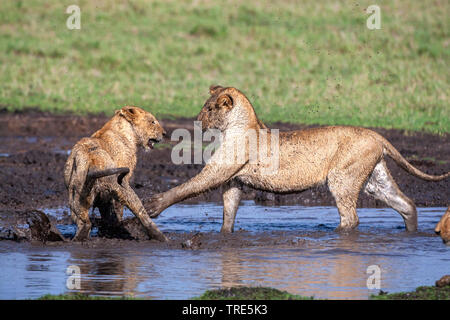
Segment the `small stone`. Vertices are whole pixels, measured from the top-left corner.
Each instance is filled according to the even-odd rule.
[[[200,238],[201,238],[201,234],[200,233],[196,233],[192,238],[185,241],[181,243],[182,248],[185,249],[191,249],[196,250],[194,249],[199,249],[201,245]]]
[[[444,275],[440,280],[436,281],[436,285],[437,287],[441,287],[450,286],[450,275]]]

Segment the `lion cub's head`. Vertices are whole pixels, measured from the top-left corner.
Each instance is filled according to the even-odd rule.
[[[235,88],[231,87],[225,87],[214,85],[210,87],[209,91],[211,95],[207,100],[197,118],[197,120],[202,122],[202,126],[204,130],[209,129],[218,129],[223,131],[232,126],[246,128],[251,127],[259,123],[253,108],[251,104],[244,94]]]
[[[445,244],[450,245],[450,207],[449,205],[446,212],[436,226],[435,231],[436,233],[440,235],[442,239]]]
[[[155,143],[160,142],[165,134],[165,131],[154,116],[150,113],[138,107],[132,106],[126,106],[116,112],[116,115],[122,117],[128,121],[133,127],[133,131],[137,140],[137,144],[143,147],[147,151],[153,148]]]

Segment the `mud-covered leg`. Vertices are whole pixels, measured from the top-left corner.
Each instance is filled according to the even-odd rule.
[[[115,212],[117,220],[120,224],[122,222],[123,218],[124,207],[119,201],[113,200],[113,205]]]
[[[242,193],[241,185],[234,181],[232,181],[226,185],[223,194],[223,224],[221,230],[222,233],[230,233],[234,231],[234,224],[237,210],[241,199]]]
[[[89,236],[91,228],[91,223],[89,219],[89,210],[90,206],[87,200],[81,197],[80,195],[73,186],[70,186],[69,199],[69,204],[71,212],[71,217],[73,221],[77,226],[77,230],[75,235],[72,241],[81,241],[86,240]]]
[[[166,237],[159,229],[156,225],[151,219],[148,215],[139,198],[131,188],[126,188],[121,186],[117,186],[113,192],[119,202],[123,205],[127,206],[140,221],[145,228],[151,237],[160,241],[169,241]]]
[[[90,233],[91,229],[91,223],[89,219],[89,207],[80,205],[78,206],[71,206],[71,213],[72,219],[77,225],[77,231],[72,241],[83,241],[89,238]]]
[[[347,231],[356,228],[359,224],[359,220],[356,209],[357,200],[363,183],[364,177],[355,173],[359,171],[357,167],[348,166],[346,170],[337,170],[329,173],[328,182],[329,189],[335,199],[340,217],[340,223],[336,230],[337,231]]]
[[[347,231],[356,228],[359,224],[359,219],[357,215],[356,206],[359,194],[361,189],[376,165],[380,161],[380,157],[382,150],[378,144],[373,144],[370,139],[349,143],[343,143],[338,151],[339,157],[336,157],[333,164],[334,166],[327,176],[327,180],[329,188],[336,201],[341,221],[336,231]],[[358,150],[358,157],[351,156],[354,150]]]
[[[350,194],[342,193],[336,192],[338,193],[333,194],[335,198],[337,207],[340,215],[340,223],[336,230],[337,231],[349,231],[356,228],[359,224],[359,219],[356,210],[356,203],[358,198],[358,194]]]
[[[404,220],[406,229],[408,231],[417,231],[417,211],[414,202],[402,193],[398,186],[392,177],[388,169],[384,160],[381,160],[375,167],[364,189],[365,193],[374,197],[375,198],[384,202],[389,206],[400,213]]]

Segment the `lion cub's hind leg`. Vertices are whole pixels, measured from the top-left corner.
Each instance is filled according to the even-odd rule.
[[[388,169],[384,160],[381,160],[375,167],[364,189],[365,193],[372,196],[376,199],[383,201],[389,206],[400,213],[404,220],[406,229],[408,231],[417,231],[417,211],[414,202],[402,193],[398,186],[392,177]]]
[[[71,206],[71,215],[73,219],[77,226],[77,230],[75,235],[72,241],[83,241],[89,238],[90,233],[92,225],[89,218],[89,209],[90,205],[79,203]]]
[[[77,226],[77,230],[75,235],[72,241],[83,241],[89,238],[90,233],[92,224],[89,218],[89,209],[91,206],[92,199],[88,193],[86,196],[85,192],[78,192],[75,187],[72,183],[69,187],[69,204],[71,215],[72,220]]]

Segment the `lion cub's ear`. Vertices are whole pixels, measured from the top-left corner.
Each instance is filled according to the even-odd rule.
[[[209,89],[210,94],[212,95],[218,92],[219,92],[219,90],[223,89],[223,87],[219,85],[211,85]]]
[[[222,94],[217,100],[217,104],[220,108],[224,108],[231,109],[233,106],[233,100],[231,96],[227,94]]]
[[[116,114],[119,113],[119,115],[125,118],[126,120],[131,121],[135,119],[137,115],[138,112],[137,111],[134,107],[127,106],[125,107],[124,107],[120,110],[116,111]]]

